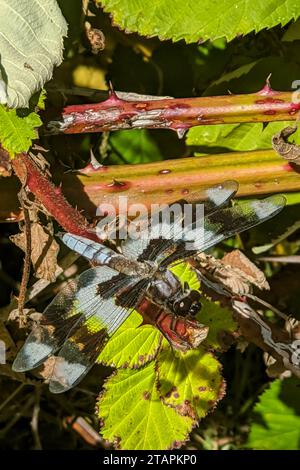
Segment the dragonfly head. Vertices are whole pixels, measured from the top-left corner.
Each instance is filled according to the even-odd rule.
[[[187,283],[185,283],[184,288],[182,292],[176,296],[176,298],[173,303],[172,308],[173,312],[177,315],[184,316],[195,316],[201,308],[201,301],[200,303],[201,296],[199,292],[195,290],[192,290],[189,288]]]

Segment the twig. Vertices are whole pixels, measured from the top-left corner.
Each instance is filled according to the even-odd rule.
[[[25,412],[27,412],[34,402],[34,396],[32,396],[30,395],[28,399],[25,404],[25,405],[22,406],[22,412],[17,412],[13,417],[9,423],[2,429],[0,431],[0,436],[5,436],[10,429],[25,415]]]
[[[52,283],[46,279],[40,279],[27,290],[25,300],[25,304],[33,299],[38,295]],[[55,271],[55,275],[56,279],[70,266],[75,262],[78,256],[75,252],[69,252],[66,256],[59,261],[59,265]],[[16,298],[12,298],[12,299],[9,305],[1,309],[0,310],[0,319],[3,321],[7,320],[9,313],[17,307],[17,303]]]
[[[40,408],[40,388],[36,388],[35,393],[35,403],[33,409],[32,418],[30,423],[34,440],[35,444],[35,450],[42,450],[41,440],[40,439],[38,427]]]
[[[23,388],[25,384],[23,383],[22,382],[20,386],[16,388],[12,394],[10,394],[6,400],[0,404],[0,411],[5,408],[8,404]]]
[[[30,219],[29,212],[24,203],[24,193],[25,189],[23,188],[19,194],[19,199],[23,210],[25,226],[24,225],[25,237],[25,253],[23,269],[22,277],[18,299],[18,303],[19,319],[20,327],[24,327],[26,323],[26,317],[24,313],[24,309],[26,294],[27,286],[29,279],[30,274],[31,252],[31,224]]]

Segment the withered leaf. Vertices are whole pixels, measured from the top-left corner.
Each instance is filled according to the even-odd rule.
[[[38,312],[31,308],[25,308],[24,307],[23,312],[26,318],[30,319],[33,322],[37,322],[41,320],[42,314]],[[8,320],[12,322],[19,321],[20,313],[18,308],[14,309],[9,313]]]
[[[12,172],[12,170],[10,158],[9,154],[5,149],[4,150],[0,144],[0,176],[5,177],[11,176]]]
[[[36,277],[52,282],[56,279],[55,272],[57,268],[57,257],[59,249],[59,246],[51,233],[38,222],[32,222],[31,227],[31,244],[32,248],[31,253],[31,259],[35,272]],[[12,236],[11,239],[18,247],[25,251],[25,233],[19,233],[19,234]]]
[[[269,290],[269,285],[263,272],[239,250],[236,249],[228,253],[222,258],[221,262],[226,266],[230,267],[234,269],[236,274],[240,274],[242,280],[256,286],[261,290]]]
[[[46,359],[42,365],[41,365],[39,370],[38,371],[38,376],[46,381],[49,380],[52,375],[53,370],[57,357],[55,356],[50,356],[47,360]]]
[[[86,35],[91,46],[92,53],[96,55],[105,48],[105,37],[102,31],[98,29],[92,27],[90,23],[89,22],[85,22]]]
[[[288,126],[276,134],[272,138],[272,145],[274,150],[281,156],[285,159],[300,166],[300,148],[297,144],[288,142],[287,138],[297,131],[297,126]]]
[[[243,295],[251,293],[253,286],[255,286],[262,290],[270,288],[263,272],[256,267],[243,253],[238,250],[234,250],[227,254],[220,260],[217,259],[212,256],[201,253],[196,257],[197,267],[205,276],[224,287],[235,295]]]

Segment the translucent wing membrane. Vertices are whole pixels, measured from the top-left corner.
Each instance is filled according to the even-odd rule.
[[[75,386],[85,376],[95,363],[100,353],[108,340],[122,324],[130,314],[145,293],[144,289],[147,285],[147,281],[141,281],[137,284],[139,288],[135,288],[134,282],[131,280],[131,285],[122,294],[122,305],[116,305],[115,299],[112,297],[104,301],[99,311],[87,317],[79,326],[75,327],[66,340],[55,362],[49,386],[51,392],[56,393],[61,393]]]
[[[188,240],[183,239],[177,242],[176,247],[170,255],[167,248],[165,252],[166,258],[161,262],[162,266],[166,266],[175,261],[191,257],[194,253],[204,251],[210,248],[224,240],[236,234],[244,231],[264,222],[279,213],[285,205],[286,199],[280,195],[275,195],[261,200],[255,200],[240,203],[232,207],[221,209],[213,213],[208,215],[204,218],[203,229],[198,232],[195,229],[191,242],[192,230],[189,234]],[[188,250],[185,242],[188,242]]]
[[[200,203],[204,205],[205,214],[211,213],[220,208],[229,202],[233,198],[236,193],[238,189],[238,182],[229,180],[223,183],[213,186],[207,188],[199,191],[192,192],[186,195],[180,200],[176,201],[176,203],[185,204],[196,204]]]
[[[56,359],[49,386],[51,392],[56,393],[61,393],[73,387],[82,380],[95,363],[100,353],[108,340],[122,324],[131,313],[133,309],[145,293],[143,289],[147,286],[147,281],[139,281],[139,288],[136,288],[132,280],[127,290],[122,292],[122,305],[116,305],[115,298],[111,297],[103,301],[101,308],[95,313],[88,315],[80,325],[76,325],[70,333]]]
[[[138,295],[143,293],[142,290],[131,292],[124,297],[123,306],[117,306],[111,296],[120,290],[124,292],[126,286],[132,287],[137,281],[126,276],[121,276],[115,271],[107,267],[98,267],[87,270],[76,280],[70,281],[67,285],[54,299],[44,312],[40,324],[34,328],[14,361],[13,367],[14,371],[24,371],[32,369],[40,365],[51,355],[60,350],[59,355],[56,361],[50,383],[50,388],[58,393],[74,386],[89,370],[108,339],[124,321],[130,313],[127,306],[135,305]],[[99,286],[108,281],[111,281],[106,293],[109,298],[105,299],[99,294]]]
[[[81,274],[77,279],[69,281],[63,290],[58,294],[44,311],[40,324],[33,329],[22,348],[19,352],[13,364],[13,369],[17,371],[26,371],[38,366],[48,357],[60,348],[70,331],[77,323],[81,317],[90,314],[101,306],[102,301],[101,297],[96,295],[98,284],[112,278],[117,274],[114,270],[106,267],[96,267],[88,270]]]
[[[286,200],[284,196],[278,195],[274,195],[261,200],[253,200],[239,203],[232,207],[222,209],[205,217],[204,222],[204,240],[196,235],[194,243],[194,247],[199,251],[203,251],[211,247],[217,243],[238,233],[240,233],[268,220],[280,212],[286,204]]]
[[[203,215],[212,213],[230,201],[237,191],[238,187],[238,183],[234,181],[225,181],[224,183],[204,189],[200,191],[192,192],[186,195],[182,199],[175,201],[165,208],[151,214],[150,220],[139,219],[141,230],[140,236],[136,239],[128,238],[122,246],[122,252],[126,258],[143,260],[148,259],[153,260],[159,256],[160,252],[162,252],[170,246],[175,238],[182,232],[182,226],[186,215],[184,212],[185,205],[190,204],[191,211],[189,214],[193,222],[197,217],[197,205],[201,205],[201,210]],[[172,213],[173,219],[169,217],[169,206],[175,208],[179,211],[178,215]],[[155,227],[160,230],[160,237],[157,236]],[[158,213],[160,213],[160,219],[157,220]],[[152,237],[150,230],[152,226]],[[151,239],[151,247],[149,245]]]

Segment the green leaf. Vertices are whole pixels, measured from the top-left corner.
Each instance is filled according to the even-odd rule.
[[[39,96],[37,106],[40,110],[45,110],[45,102],[47,98],[47,91],[44,89],[43,88],[39,94]]]
[[[238,35],[244,35],[252,31],[259,31],[265,28],[270,28],[279,24],[284,25],[292,19],[297,19],[300,15],[300,4],[295,0],[275,0],[271,2],[262,2],[258,0],[203,0],[199,2],[192,0],[139,0],[135,1],[129,0],[98,0],[106,12],[112,14],[114,22],[128,32],[134,32],[151,37],[156,35],[163,39],[171,39],[175,41],[183,39],[188,43],[203,40],[220,38],[225,36],[229,41]]]
[[[271,55],[261,57],[258,53],[254,59],[251,55],[253,53],[252,48],[252,44],[249,37],[247,50],[243,50],[243,54],[240,58],[243,64],[241,67],[239,63],[231,65],[230,71],[223,74],[215,82],[210,84],[206,89],[204,95],[209,96],[223,95],[228,93],[229,89],[231,93],[240,94],[256,92],[261,89],[268,75],[272,74],[271,79],[272,88],[276,90],[285,90],[290,89],[293,81],[298,79],[300,70],[299,64],[295,60],[295,55],[298,56],[298,49],[294,50],[294,53],[290,52],[288,56],[286,52],[282,57]],[[288,52],[292,45],[290,44],[287,49]],[[245,58],[244,55],[248,53],[250,55]],[[273,36],[270,33],[269,37]],[[257,42],[254,43],[258,46]]]
[[[108,342],[98,358],[98,362],[114,367],[127,367],[136,368],[144,364],[154,358],[158,350],[160,342],[160,334],[159,330],[150,325],[146,325],[140,326],[142,322],[142,318],[137,312],[133,312],[112,337]]]
[[[221,307],[220,303],[216,301],[209,300],[202,297],[201,302],[202,306],[201,310],[197,315],[197,320],[201,323],[209,327],[209,329],[207,337],[203,343],[204,346],[207,346],[216,350],[220,350],[224,349],[224,333],[230,333],[234,332],[237,328],[237,324],[233,319],[233,315],[231,311],[225,307]]]
[[[254,422],[251,427],[249,438],[246,446],[258,450],[300,450],[300,409],[299,400],[300,380],[294,377],[283,380],[276,380],[272,383],[270,388],[261,395],[259,403],[254,408]]]
[[[196,274],[195,270],[187,263],[183,262],[169,269],[179,278],[183,285],[186,281],[188,283],[190,288],[195,290],[199,290],[200,286],[200,283]]]
[[[223,395],[224,387],[224,383],[221,374],[221,365],[210,353],[201,348],[197,350],[191,350],[185,353],[176,352],[169,347],[159,353],[157,363],[158,377],[158,387],[161,395],[165,403],[175,408],[180,414],[187,415],[198,420],[206,415],[209,411]]]
[[[0,7],[1,11],[0,20],[0,103],[6,104],[10,107],[21,108],[28,107],[30,97],[44,85],[52,76],[53,67],[61,63],[63,50],[63,38],[67,33],[67,24],[55,0],[8,0],[0,0]]]
[[[98,402],[98,415],[103,425],[101,431],[104,438],[114,443],[116,447],[128,450],[144,449],[149,450],[162,450],[180,446],[182,442],[186,440],[195,422],[187,416],[180,416],[174,409],[163,404],[159,396],[156,386],[156,375],[154,362],[138,370],[124,369],[119,370],[109,378],[105,385],[104,391],[100,396]]]
[[[228,125],[202,126],[195,127],[189,130],[187,137],[187,145],[198,146],[203,153],[207,153],[212,148],[215,154],[218,146],[221,153],[225,149],[239,151],[247,151],[268,149],[272,148],[271,140],[273,135],[289,125],[293,125],[294,122],[286,121],[284,122],[273,122],[266,125],[262,123],[248,123]],[[293,135],[290,140],[300,143],[300,128]]]
[[[296,40],[300,40],[300,19],[296,20],[298,21],[292,23],[284,34],[282,38],[282,41],[287,42],[291,42]]]
[[[109,156],[113,163],[133,163],[131,164],[144,163],[162,160],[162,155],[156,143],[147,129],[136,129],[134,130],[123,130],[112,133],[110,139],[110,145],[113,153]]]
[[[0,105],[0,142],[3,148],[7,150],[10,154],[12,156],[17,153],[27,151],[31,145],[32,141],[37,138],[36,128],[42,125],[42,122],[39,116],[35,113],[30,113],[21,118],[15,109],[9,110],[2,105]]]

